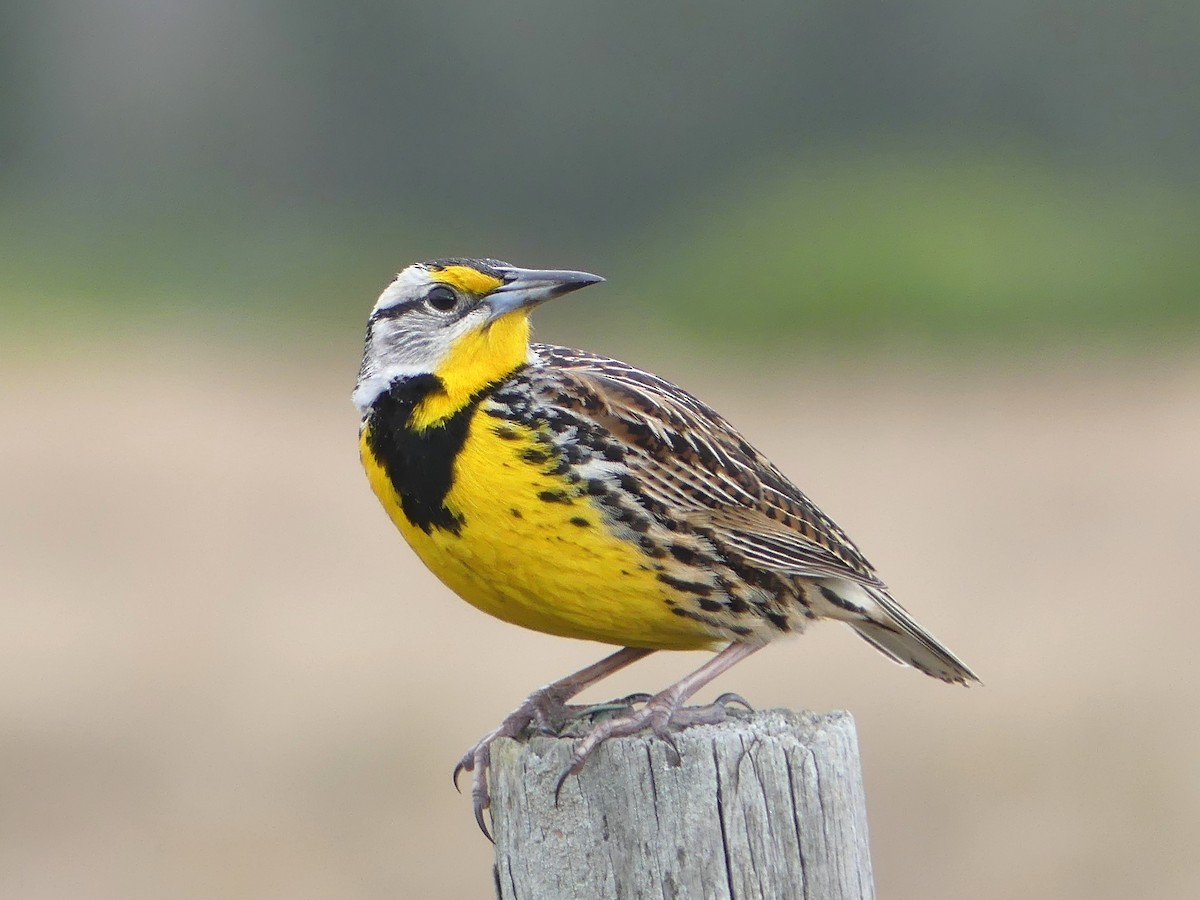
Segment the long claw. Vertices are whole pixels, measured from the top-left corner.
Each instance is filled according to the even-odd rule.
[[[731,692],[726,692],[717,697],[713,702],[713,706],[726,706],[732,704],[738,704],[745,708],[747,711],[754,712],[753,706],[739,694]]]
[[[562,788],[568,777],[573,774],[572,767],[568,767],[562,774],[557,781],[554,793],[555,807],[559,807],[560,796]]]
[[[494,839],[485,822],[484,811],[490,807],[490,800],[486,775],[481,777],[482,768],[476,772],[472,790],[472,799],[475,818],[480,829],[486,838],[494,844]]]
[[[561,695],[550,686],[533,693],[496,728],[479,740],[459,761],[453,770],[452,777],[455,787],[461,793],[458,782],[459,777],[464,771],[472,773],[471,793],[474,816],[483,834],[494,843],[494,839],[487,825],[484,813],[490,806],[490,791],[488,782],[490,763],[490,748],[495,741],[501,738],[519,739],[530,727],[553,732],[555,720],[564,717],[567,708]]]
[[[472,802],[475,818],[483,834],[494,843],[492,835],[485,822],[484,811],[490,807],[490,795],[488,781],[488,772],[490,765],[490,748],[493,742],[501,737],[517,737],[529,723],[531,718],[523,714],[525,710],[524,705],[503,721],[499,727],[486,735],[460,759],[454,768],[452,777],[455,788],[461,793],[458,780],[463,771],[472,773],[471,792]]]
[[[490,832],[485,822],[484,813],[485,807],[475,804],[474,809],[475,819],[482,833],[491,843],[495,843],[494,838]]]
[[[457,792],[461,794],[461,788],[459,784],[459,777],[464,771],[469,772],[473,772],[475,768],[477,752],[481,745],[477,744],[463,756],[455,766],[452,775],[452,781]]]

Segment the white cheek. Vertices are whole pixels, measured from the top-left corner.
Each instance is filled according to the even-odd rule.
[[[430,330],[428,322],[417,323],[407,316],[397,323],[384,320],[373,331],[372,340],[374,355],[380,369],[388,371],[395,377],[434,372],[446,355],[452,339],[449,332],[440,330]]]
[[[372,404],[397,380],[432,373],[445,355],[444,346],[406,334],[406,329],[389,320],[378,320],[372,327],[369,345],[366,350],[358,382],[352,396],[353,401],[361,413],[365,414]]]
[[[382,393],[396,380],[435,373],[444,362],[457,342],[465,335],[480,328],[489,311],[480,308],[449,324],[430,313],[414,310],[395,320],[385,318],[375,320],[357,385],[351,397],[361,413],[365,414]]]

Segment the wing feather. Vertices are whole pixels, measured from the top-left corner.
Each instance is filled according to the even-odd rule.
[[[745,562],[785,575],[847,578],[872,587],[883,586],[873,568],[844,532],[779,470],[741,436],[722,416],[676,385],[626,363],[582,351],[535,344],[535,351],[546,364],[547,383],[533,386],[552,395],[555,401],[574,403],[601,427],[622,439],[633,451],[625,460],[650,506],[657,506]]]

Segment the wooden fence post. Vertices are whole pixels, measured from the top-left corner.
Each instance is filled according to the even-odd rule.
[[[566,779],[556,807],[554,788],[568,761],[572,740],[537,736],[527,742],[505,741],[494,744],[491,770],[497,895],[504,900],[576,900],[580,898],[654,898],[658,900],[748,900],[752,898],[804,898],[810,900],[874,898],[859,754],[853,720],[846,711],[825,714],[774,710],[742,714],[735,711],[720,725],[692,727],[674,734],[682,762],[675,766],[668,745],[648,735],[610,740],[600,747],[579,776]]]

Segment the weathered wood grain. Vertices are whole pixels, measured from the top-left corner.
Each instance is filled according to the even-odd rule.
[[[493,746],[492,784],[497,892],[503,900],[572,900],[579,898],[652,898],[656,900],[750,900],[754,898],[797,898],[831,900],[874,897],[859,754],[853,720],[847,712],[821,714],[773,710],[732,716],[720,725],[691,727],[674,735],[682,760],[677,766],[666,743],[646,735],[612,740],[603,744],[578,777],[567,778],[556,807],[554,787],[568,763],[572,740],[537,736],[527,743],[504,741]]]

